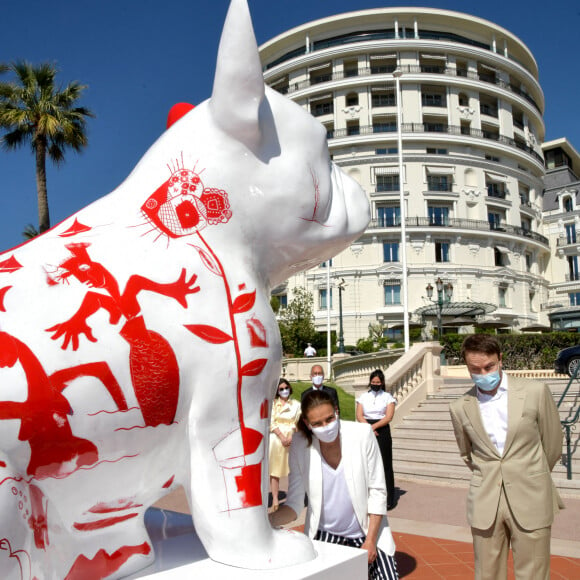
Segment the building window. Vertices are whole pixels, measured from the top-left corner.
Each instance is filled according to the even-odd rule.
[[[524,231],[524,234],[531,231],[532,227],[532,223],[530,219],[529,218],[521,217],[521,226]]]
[[[446,155],[448,154],[448,150],[443,148],[427,148],[426,151],[427,154]]]
[[[346,106],[350,107],[353,106],[358,106],[359,104],[359,97],[358,93],[352,93],[346,96]]]
[[[533,259],[532,258],[532,254],[530,253],[526,253],[525,256],[526,271],[531,273]]]
[[[333,113],[333,101],[325,102],[316,103],[311,105],[311,114],[316,117],[316,116],[320,116]]]
[[[360,135],[360,126],[358,121],[354,122],[348,122],[346,127],[348,136],[353,136]]]
[[[399,255],[399,243],[395,242],[383,242],[383,262],[398,262],[399,260],[398,253]]]
[[[376,175],[377,183],[377,192],[399,191],[399,175],[398,174],[394,175]]]
[[[429,223],[433,226],[449,226],[449,208],[440,206],[429,206],[428,209]]]
[[[390,284],[384,286],[384,298],[386,306],[391,305],[401,305],[401,284]]]
[[[393,132],[397,131],[397,126],[396,121],[386,122],[381,122],[373,121],[373,133]]]
[[[320,264],[320,268],[326,268],[328,264],[331,268],[333,266],[333,262],[332,257],[330,260],[323,262]]]
[[[326,310],[328,307],[327,293],[327,289],[326,288],[322,288],[320,289],[319,290],[319,309],[322,310]],[[333,306],[332,304],[333,298],[332,293],[332,289],[330,289],[330,308],[331,310]]]
[[[279,304],[281,309],[283,308],[287,308],[288,300],[287,294],[280,294],[282,295],[278,295]]]
[[[372,107],[377,107],[396,106],[396,98],[394,92],[390,92],[388,93],[373,93],[371,101],[372,103]]]
[[[437,90],[438,89],[432,87],[422,89],[422,106],[435,107],[447,107],[446,98],[446,94]]]
[[[554,149],[546,151],[544,154],[546,166],[549,169],[565,166],[572,167],[571,158],[559,147]]]
[[[485,158],[486,160],[491,161],[498,163],[500,162],[500,158],[499,157],[487,154],[486,153]]]
[[[452,177],[447,175],[432,175],[428,174],[427,177],[428,191],[444,191],[448,192],[452,191]]]
[[[501,267],[506,265],[505,264],[504,255],[502,251],[496,247],[494,247],[494,262],[495,266]]]
[[[507,189],[505,183],[499,182],[494,182],[486,181],[487,194],[488,196],[502,199],[506,199]]]
[[[488,221],[491,230],[501,230],[501,224],[503,219],[503,215],[498,212],[488,211]]]
[[[506,308],[507,306],[506,300],[507,292],[507,288],[502,286],[501,285],[498,289],[498,304],[500,308]]]
[[[386,155],[397,154],[398,152],[398,148],[394,147],[396,148],[379,148],[375,149],[375,154],[378,155]]]
[[[435,244],[435,258],[436,262],[440,263],[445,262],[450,262],[449,255],[450,243],[445,241],[436,241]]]
[[[579,271],[579,265],[578,256],[568,256],[567,261],[568,259],[569,277],[570,281],[580,280]]]
[[[568,213],[574,211],[574,206],[573,201],[571,196],[567,196],[563,198],[563,210]]]
[[[378,220],[378,227],[389,227],[400,226],[400,206],[384,206],[377,208]]]
[[[566,224],[565,227],[567,243],[570,244],[576,243],[576,233],[575,224]]]
[[[575,292],[577,293],[570,293],[568,294],[570,303],[570,306],[580,306],[580,292]]]

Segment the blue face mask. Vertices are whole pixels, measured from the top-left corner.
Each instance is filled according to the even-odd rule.
[[[484,392],[490,392],[494,390],[499,384],[501,380],[501,375],[499,370],[492,372],[485,375],[473,374],[471,376],[473,381],[477,387],[479,389]]]

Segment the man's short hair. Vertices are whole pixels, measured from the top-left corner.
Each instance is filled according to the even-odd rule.
[[[315,368],[317,367],[321,369],[323,376],[324,374],[324,370],[321,364],[316,364],[311,367],[310,375],[312,376],[314,369]]]
[[[479,353],[487,355],[491,355],[496,354],[500,359],[501,355],[501,347],[499,342],[496,337],[491,335],[482,333],[483,334],[473,334],[464,339],[461,348],[461,356],[465,361],[465,353]]]

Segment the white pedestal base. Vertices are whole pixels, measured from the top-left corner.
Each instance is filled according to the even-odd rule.
[[[272,570],[250,570],[231,567],[210,560],[196,534],[189,515],[155,509],[149,509],[146,515],[146,524],[155,548],[156,560],[154,564],[126,578],[148,580],[186,580],[212,578],[218,580],[224,578],[231,580],[270,580],[274,577],[278,580],[354,580],[367,579],[367,552],[362,550],[320,542],[314,542],[317,558],[304,564]]]

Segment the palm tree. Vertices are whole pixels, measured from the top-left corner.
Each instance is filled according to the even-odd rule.
[[[17,62],[0,66],[0,72],[11,71],[16,78],[12,82],[0,82],[0,128],[6,130],[0,141],[5,150],[13,150],[26,143],[30,143],[36,159],[36,179],[38,204],[39,234],[50,228],[50,224],[46,177],[46,156],[57,165],[63,162],[65,149],[70,148],[78,152],[87,144],[86,127],[86,118],[94,116],[91,111],[84,107],[75,106],[86,86],[74,81],[63,88],[55,86],[55,78],[58,71],[53,65],[46,63],[35,66],[26,62]]]

